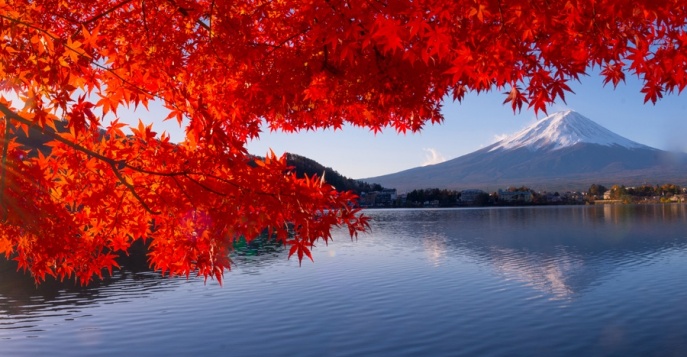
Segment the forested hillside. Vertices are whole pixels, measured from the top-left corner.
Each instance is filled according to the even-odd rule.
[[[287,153],[287,164],[293,167],[298,177],[301,177],[305,174],[309,176],[316,174],[320,177],[324,174],[326,182],[332,185],[339,191],[346,191],[351,190],[359,194],[363,192],[380,191],[384,189],[380,184],[372,184],[365,182],[356,180],[343,176],[333,169],[325,166],[311,159],[295,154]]]

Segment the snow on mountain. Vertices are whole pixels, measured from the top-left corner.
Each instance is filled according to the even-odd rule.
[[[555,113],[541,120],[513,135],[496,143],[489,151],[495,151],[501,149],[509,149],[526,148],[532,151],[544,150],[557,150],[575,145],[579,143],[596,144],[606,146],[618,146],[630,149],[643,148],[649,147],[635,142],[616,134],[574,111],[570,110]]]

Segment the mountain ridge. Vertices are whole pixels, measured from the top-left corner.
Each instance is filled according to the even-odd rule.
[[[287,165],[291,166],[297,177],[303,177],[304,175],[311,176],[315,174],[321,177],[324,175],[325,181],[333,186],[339,191],[353,191],[359,195],[364,192],[381,191],[385,188],[375,183],[371,183],[346,177],[330,167],[326,167],[320,163],[312,159],[293,153],[285,153],[286,157]]]
[[[524,185],[544,190],[581,190],[593,183],[634,185],[661,180],[682,184],[687,183],[687,154],[667,152],[638,143],[618,135],[573,111],[567,111],[554,114],[504,139],[477,151],[434,165],[413,168],[392,174],[362,179],[379,183],[384,186],[396,188],[401,192],[423,188],[467,189],[474,188],[493,190],[510,186]]]

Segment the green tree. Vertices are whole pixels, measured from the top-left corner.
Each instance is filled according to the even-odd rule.
[[[626,189],[624,185],[613,185],[610,190],[610,199],[617,200],[623,199],[627,194],[627,193]]]
[[[489,204],[490,202],[490,198],[489,194],[485,193],[481,193],[477,195],[474,202],[474,205],[479,206],[485,206]]]
[[[674,184],[668,183],[666,183],[659,188],[659,194],[662,196],[672,196],[679,193],[680,191],[680,187]]]
[[[628,188],[627,191],[629,195],[640,197],[651,197],[657,195],[655,188],[652,186],[647,184],[643,184],[643,185],[632,188]]]
[[[591,199],[595,199],[602,198],[603,194],[603,193],[607,191],[606,187],[602,185],[593,184],[589,187],[588,191],[588,195]]]

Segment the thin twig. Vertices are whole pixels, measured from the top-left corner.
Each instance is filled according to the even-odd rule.
[[[135,188],[132,184],[128,183],[121,173],[115,165],[116,165],[113,161],[110,165],[112,170],[115,175],[119,180],[130,192],[139,202],[147,212],[156,215],[162,213],[158,211],[153,211],[138,194],[135,189]]]
[[[139,202],[145,210],[152,214],[159,214],[160,212],[153,211],[137,193],[134,186],[128,183],[119,170],[118,167],[125,164],[124,161],[112,159],[96,152],[76,144],[62,137],[56,133],[46,131],[45,134],[54,140],[64,144],[75,150],[79,151],[109,164],[117,178],[130,192]],[[36,123],[22,117],[3,104],[0,103],[0,111],[5,115],[6,121],[15,120],[30,127],[41,129]]]
[[[134,0],[125,0],[120,3],[109,9],[89,19],[83,23],[85,25],[95,21],[107,15],[121,7],[133,1]]]
[[[197,185],[206,190],[219,196],[224,197],[228,196],[227,194],[223,193],[222,193],[211,188],[199,181],[193,178],[188,175],[184,175],[184,177],[185,177]]]
[[[0,176],[0,204],[2,207],[2,220],[3,222],[7,221],[9,212],[6,202],[5,192],[7,176],[6,173],[7,160],[8,152],[10,128],[10,121],[9,117],[5,114],[5,131],[3,140],[2,159],[2,164]]]

